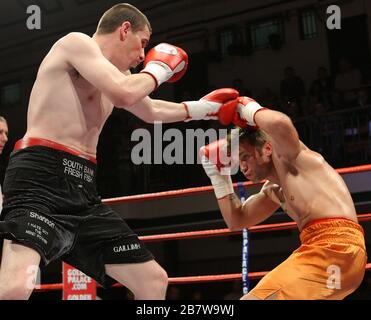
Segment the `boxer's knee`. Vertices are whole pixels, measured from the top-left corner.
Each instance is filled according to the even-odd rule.
[[[155,276],[154,283],[158,286],[160,291],[163,292],[164,296],[165,296],[168,284],[168,276],[166,272],[163,268],[160,267]]]
[[[140,283],[137,283],[137,285],[134,289],[133,292],[136,298],[140,300],[143,299],[165,299],[168,283],[168,276],[166,272],[162,267],[159,266],[151,271],[149,274],[141,279]]]
[[[160,299],[165,298],[168,284],[168,276],[166,272],[163,268],[159,266],[159,267],[155,269],[145,285],[147,290],[155,294],[159,300]]]

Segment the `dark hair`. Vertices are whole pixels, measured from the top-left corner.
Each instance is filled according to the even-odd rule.
[[[150,24],[146,16],[139,10],[135,7],[129,4],[125,3],[121,3],[114,6],[105,12],[99,21],[96,33],[101,35],[102,34],[108,34],[113,32],[125,21],[130,21],[133,32],[139,31],[143,29],[146,24],[150,32],[152,31]]]
[[[269,141],[269,138],[268,134],[264,131],[265,130],[248,127],[246,128],[235,128],[238,130],[237,133],[238,134],[239,144],[247,143],[255,148],[260,152],[264,144],[268,141]],[[228,152],[230,152],[231,146],[231,140],[235,138],[236,133],[233,132],[227,136],[227,148]]]

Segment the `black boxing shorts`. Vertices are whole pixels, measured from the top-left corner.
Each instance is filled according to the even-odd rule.
[[[44,266],[59,258],[83,272],[105,287],[115,283],[105,272],[105,264],[138,263],[153,260],[153,256],[121,217],[109,207],[102,203],[96,188],[96,164],[91,161],[67,152],[44,146],[37,145],[15,150],[11,155],[7,169],[3,186],[4,199],[3,208],[0,218],[0,237],[12,240],[35,250],[40,254]]]

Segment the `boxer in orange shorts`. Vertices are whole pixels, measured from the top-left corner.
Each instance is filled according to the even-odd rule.
[[[363,279],[367,258],[363,229],[358,223],[355,207],[348,189],[343,180],[321,155],[311,150],[300,141],[296,130],[289,117],[282,113],[261,107],[256,101],[246,97],[240,97],[236,106],[234,122],[239,128],[239,159],[240,169],[246,178],[256,183],[266,180],[260,192],[250,196],[243,204],[234,192],[231,176],[221,171],[222,164],[212,159],[210,155],[214,151],[227,146],[226,140],[220,140],[200,149],[203,167],[210,178],[224,219],[230,230],[238,230],[258,224],[268,218],[281,206],[290,217],[297,223],[300,233],[301,246],[296,250],[282,263],[266,275],[243,299],[342,299],[357,289]]]

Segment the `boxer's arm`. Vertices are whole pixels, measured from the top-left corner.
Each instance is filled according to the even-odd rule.
[[[290,118],[286,115],[280,112],[268,109],[263,110],[255,114],[255,122],[257,126],[267,132],[271,138],[274,146],[274,149],[278,156],[282,156],[288,160],[295,159],[299,153],[302,149],[297,131],[294,126]]]
[[[251,196],[243,203],[242,203],[235,193],[226,196],[218,200],[219,208],[228,227],[231,231],[235,231],[250,227],[258,224],[270,217],[280,206],[269,197],[267,192],[269,187],[266,182],[259,193]]]
[[[54,48],[55,54],[58,54],[65,61],[68,66],[73,68],[84,78],[109,98],[114,105],[129,106],[134,104],[145,97],[155,89],[156,84],[152,77],[143,73],[126,76],[104,57],[99,47],[91,37],[81,33],[70,33],[55,44]]]
[[[301,147],[298,134],[290,118],[286,115],[280,112],[268,109],[261,106],[254,99],[247,97],[238,97],[237,113],[234,122],[237,126],[244,127],[248,126],[253,127],[259,127],[268,133],[274,146],[275,153],[280,157],[290,160],[295,159],[301,150]]]
[[[147,123],[153,123],[156,121],[160,121],[166,123],[174,122],[183,121],[187,118],[187,112],[184,104],[180,103],[168,102],[168,101],[152,99],[147,97],[138,102],[134,105],[129,107],[124,108]]]
[[[188,101],[180,103],[176,103],[160,100],[151,99],[147,97],[137,102],[134,106],[126,107],[125,108],[146,122],[153,123],[154,121],[173,122],[181,121],[218,119],[219,111],[225,108],[227,111],[229,104],[237,104],[236,99],[239,93],[236,90],[228,88],[222,88],[213,91],[196,101]],[[229,123],[227,117],[222,118]],[[219,119],[222,123],[221,118]]]

